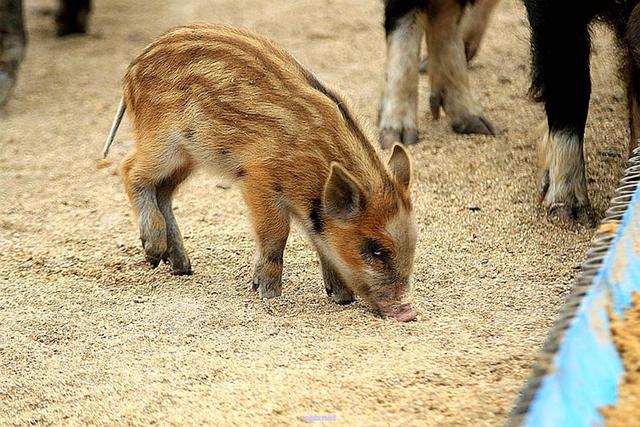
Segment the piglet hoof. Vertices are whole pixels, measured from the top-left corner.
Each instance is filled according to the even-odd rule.
[[[183,251],[175,250],[170,250],[169,256],[168,258],[172,268],[172,274],[177,276],[186,275],[192,275],[193,273],[190,261],[187,255]]]
[[[280,296],[282,292],[282,288],[281,281],[268,278],[260,277],[256,275],[253,279],[252,284],[252,290],[256,291],[261,299],[269,299]]]
[[[193,273],[193,271],[190,266],[188,267],[182,268],[178,268],[172,267],[172,274],[178,276],[192,275]]]
[[[16,81],[15,74],[5,70],[0,70],[0,107],[4,106],[7,103]]]
[[[399,142],[405,145],[412,145],[418,143],[418,134],[416,129],[405,129],[401,131],[390,129],[382,129],[380,133],[380,143],[383,149],[387,149],[392,147],[394,143]]]
[[[344,286],[334,288],[332,294],[332,298],[334,302],[340,305],[347,305],[353,303],[355,299],[352,291]]]
[[[157,247],[149,240],[142,239],[142,245],[144,249],[146,261],[148,262],[153,269],[157,268],[161,261],[166,261],[168,258],[165,250]]]
[[[381,308],[381,313],[384,317],[388,318],[392,318],[397,320],[401,322],[406,322],[413,321],[417,320],[417,315],[413,307],[409,304],[398,304],[400,305],[395,305]]]
[[[452,128],[455,133],[464,134],[478,134],[482,135],[495,136],[495,131],[493,126],[485,117],[481,116],[467,116],[461,120],[457,121],[452,124]]]
[[[146,254],[145,255],[146,261],[149,263],[152,269],[156,269],[159,265],[162,260],[162,257],[160,257],[149,255],[148,253]]]

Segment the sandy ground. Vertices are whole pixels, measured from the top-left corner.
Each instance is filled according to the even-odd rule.
[[[619,396],[618,403],[614,406],[608,407],[601,410],[606,419],[606,426],[611,427],[631,427],[640,425],[640,415],[638,411],[640,395],[640,293],[634,293],[633,298],[633,306],[626,311],[623,320],[617,317],[613,319],[611,328],[613,339],[620,354],[626,371],[620,383],[618,392]]]
[[[55,40],[52,19],[42,13],[53,1],[26,1],[31,44],[14,97],[0,118],[0,423],[162,423],[298,424],[307,416],[325,415],[341,424],[484,426],[503,422],[574,277],[594,230],[552,225],[536,202],[534,129],[543,117],[541,108],[527,100],[528,50],[524,11],[519,2],[506,0],[501,4],[471,74],[474,91],[501,134],[496,138],[455,136],[444,121],[433,122],[427,114],[427,78],[421,78],[420,145],[413,147],[417,179],[413,193],[421,230],[416,261],[414,300],[420,320],[409,325],[379,319],[362,303],[344,307],[334,305],[325,294],[315,254],[299,233],[294,235],[285,254],[285,291],[280,299],[263,303],[247,290],[254,247],[246,211],[236,190],[218,188],[219,179],[202,173],[185,185],[176,201],[178,217],[196,273],[193,277],[172,277],[166,265],[154,271],[147,268],[115,166],[132,144],[129,125],[121,128],[109,168],[96,169],[96,162],[120,96],[120,80],[128,63],[146,43],[173,25],[194,21],[222,22],[245,26],[274,38],[327,82],[341,88],[372,125],[383,80],[384,44],[381,3],[375,0],[233,0],[97,1],[90,36]],[[598,214],[602,215],[624,163],[627,135],[623,91],[615,76],[616,65],[609,37],[597,37],[592,73],[595,85],[586,144],[591,197]]]

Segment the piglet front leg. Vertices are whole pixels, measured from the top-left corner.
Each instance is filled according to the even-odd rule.
[[[344,283],[341,277],[324,257],[321,257],[321,269],[327,295],[332,297],[333,301],[341,305],[346,305],[352,303],[355,299],[353,293]]]
[[[274,194],[270,192],[264,193],[264,180],[252,175],[250,170],[245,178],[243,195],[250,211],[254,226],[257,243],[257,250],[253,278],[251,284],[251,290],[257,292],[261,298],[266,299],[280,296],[282,291],[282,282],[283,260],[284,251],[290,230],[290,220],[287,212],[284,212],[279,203],[280,194]]]

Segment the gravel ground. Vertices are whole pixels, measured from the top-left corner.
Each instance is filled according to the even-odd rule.
[[[285,283],[282,298],[263,303],[247,290],[254,248],[246,210],[236,190],[222,188],[216,176],[200,174],[185,185],[176,201],[178,217],[196,273],[190,277],[172,277],[166,265],[154,271],[147,268],[116,166],[132,144],[130,126],[122,126],[108,167],[97,168],[97,161],[120,96],[120,82],[128,62],[151,40],[172,26],[193,21],[233,23],[264,33],[287,48],[323,80],[340,88],[373,125],[382,84],[385,49],[381,2],[374,0],[228,0],[96,1],[90,36],[55,39],[50,9],[54,1],[26,1],[31,44],[13,100],[0,117],[0,424],[53,423],[148,424],[157,420],[164,423],[299,424],[309,415],[334,417],[341,424],[486,426],[503,422],[576,273],[594,230],[553,225],[536,202],[535,129],[543,117],[541,107],[528,101],[528,32],[523,8],[517,0],[506,0],[499,6],[482,49],[470,72],[474,92],[500,132],[495,138],[453,135],[445,121],[433,122],[427,113],[427,78],[421,77],[420,145],[410,148],[415,158],[416,183],[413,190],[420,232],[412,297],[420,319],[408,325],[379,319],[362,303],[337,307],[325,294],[315,253],[299,233],[294,234],[285,254]],[[602,215],[625,162],[627,133],[624,93],[617,80],[613,46],[606,31],[597,30],[592,72],[594,84],[586,146],[590,192],[597,214]]]
[[[640,425],[640,415],[638,411],[640,395],[640,292],[633,295],[633,306],[625,312],[625,319],[614,318],[611,326],[614,341],[621,356],[626,371],[619,385],[619,402],[614,406],[608,407],[602,410],[608,427],[631,427]]]

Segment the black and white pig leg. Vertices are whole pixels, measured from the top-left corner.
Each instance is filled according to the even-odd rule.
[[[22,0],[0,0],[0,107],[6,103],[15,85],[18,71],[26,50],[26,37],[24,23],[22,4]]]
[[[420,6],[425,2],[417,1],[387,0],[385,4],[385,26],[387,47],[386,68],[386,80],[379,108],[380,142],[383,148],[389,148],[397,141],[407,145],[416,144],[417,137],[418,68],[420,42],[423,29],[424,13]]]
[[[539,144],[539,159],[541,170],[540,200],[553,218],[566,222],[577,220],[584,225],[593,226],[595,222],[588,195],[583,148],[583,142],[591,88],[589,69],[590,41],[587,20],[581,21],[576,14],[562,13],[564,8],[555,9],[556,3],[552,0],[525,0],[531,26],[532,60],[532,79],[531,94],[539,101],[543,102],[547,116],[547,129]]]
[[[426,33],[429,58],[428,65],[428,70],[431,86],[430,105],[433,118],[438,120],[440,113],[440,108],[443,108],[455,133],[494,135],[495,131],[491,123],[482,115],[482,109],[471,95],[464,44],[462,36],[461,19],[464,9],[464,1],[456,0],[432,0],[427,3],[426,14],[427,18]]]

